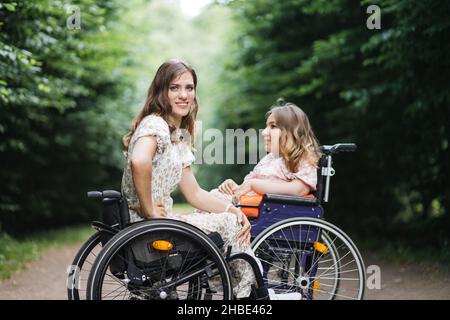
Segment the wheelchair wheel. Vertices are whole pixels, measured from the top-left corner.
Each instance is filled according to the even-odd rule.
[[[334,225],[323,220],[312,218],[291,218],[277,223],[271,226],[258,235],[251,244],[256,256],[262,261],[264,272],[263,276],[267,287],[274,289],[277,293],[300,292],[304,299],[313,300],[348,299],[363,299],[365,284],[365,269],[363,261],[357,248],[346,234]]]
[[[73,260],[72,265],[68,269],[67,287],[68,297],[69,300],[86,300],[86,290],[88,277],[95,259],[102,248],[101,239],[101,232],[96,232],[84,243]]]
[[[88,291],[88,299],[153,300],[232,300],[232,288],[230,272],[228,266],[219,249],[205,233],[196,227],[180,221],[168,219],[155,219],[134,224],[115,235],[105,246],[98,256],[92,268],[87,285]]]

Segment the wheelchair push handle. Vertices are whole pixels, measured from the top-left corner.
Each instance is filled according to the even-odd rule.
[[[337,144],[334,146],[336,149],[336,153],[341,152],[353,152],[355,151],[357,147],[356,144],[352,143],[340,143],[342,144]]]
[[[102,199],[102,192],[98,191],[91,191],[87,192],[87,197],[90,198],[98,199]]]
[[[121,194],[120,192],[113,190],[105,190],[103,191],[91,191],[87,192],[87,196],[90,198],[99,199],[109,198],[116,199],[120,199],[122,195]]]
[[[340,152],[351,152],[356,151],[357,145],[353,143],[339,143],[334,145],[324,145],[320,147],[322,152],[325,154],[324,159],[325,162],[321,172],[322,176],[325,176],[325,183],[323,201],[328,203],[329,197],[330,178],[335,174],[335,170],[332,167],[332,155],[336,154]]]
[[[353,143],[337,143],[339,144],[331,145],[324,145],[320,147],[322,152],[327,155],[331,155],[336,154],[342,152],[352,152],[356,150],[357,149],[357,145]]]

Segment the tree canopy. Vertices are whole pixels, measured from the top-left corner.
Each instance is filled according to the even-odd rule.
[[[411,1],[393,0],[356,2],[344,0],[322,1],[232,1],[230,5],[239,29],[234,38],[234,52],[228,60],[224,78],[236,84],[219,110],[217,123],[225,127],[263,127],[265,113],[279,96],[298,105],[307,113],[321,143],[355,142],[358,146],[357,153],[335,156],[336,175],[332,180],[331,200],[327,206],[328,218],[346,228],[358,229],[361,234],[388,235],[401,234],[404,229],[421,234],[414,241],[420,242],[431,241],[435,244],[448,246],[448,230],[450,202],[449,165],[450,92],[449,88],[450,46],[448,42],[450,5],[439,1],[429,0],[411,5]],[[380,8],[381,29],[369,29],[366,24],[369,15],[366,8],[374,4]],[[247,165],[233,168],[239,171],[241,176],[250,169]]]
[[[335,156],[330,203],[326,204],[327,218],[347,230],[374,237],[403,238],[415,244],[431,244],[448,250],[450,236],[449,135],[450,121],[450,45],[448,41],[450,3],[434,0],[414,2],[403,0],[362,0],[219,1],[210,5],[197,17],[185,18],[174,2],[134,0],[125,3],[115,0],[79,0],[75,7],[63,1],[41,0],[37,1],[5,1],[0,4],[0,155],[1,162],[0,231],[22,235],[33,230],[90,220],[98,209],[85,199],[85,192],[91,189],[119,189],[123,164],[121,137],[129,130],[131,120],[144,101],[146,91],[157,67],[167,58],[182,58],[193,64],[199,76],[200,117],[204,128],[233,129],[263,128],[268,108],[280,97],[297,104],[307,113],[321,144],[353,142],[359,146],[356,153]],[[227,177],[240,182],[253,165],[203,165],[196,167],[200,184],[207,189],[215,187]],[[368,28],[368,21],[373,15],[367,8],[373,5],[379,7],[380,28]],[[79,29],[74,18],[78,11],[81,15]]]
[[[0,195],[1,229],[11,233],[23,233],[50,226],[56,226],[81,221],[89,216],[90,205],[85,199],[85,191],[101,186],[119,187],[120,140],[121,131],[129,125],[124,120],[127,112],[123,102],[130,89],[125,67],[128,63],[125,34],[117,32],[117,15],[120,10],[115,1],[96,1],[84,0],[77,3],[77,9],[59,1],[35,1],[5,2],[0,5],[0,75],[0,133],[1,137],[0,148],[2,168],[0,175],[2,183]],[[80,29],[70,29],[66,22],[78,9],[81,14]]]

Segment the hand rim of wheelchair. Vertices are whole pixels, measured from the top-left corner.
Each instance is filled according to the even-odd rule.
[[[92,235],[84,242],[82,246],[77,253],[70,267],[69,274],[67,280],[67,286],[68,300],[80,300],[80,291],[84,292],[84,298],[86,298],[86,289],[81,289],[81,287],[85,287],[80,285],[81,281],[81,277],[85,268],[86,264],[93,265],[94,261],[87,261],[89,256],[99,244],[101,248],[101,231],[97,231]],[[94,255],[94,259],[95,261],[95,253]]]
[[[146,234],[153,232],[173,232],[177,234],[181,234],[194,241],[199,245],[210,255],[210,259],[215,263],[222,281],[223,297],[224,300],[231,300],[233,294],[232,290],[231,277],[227,264],[219,249],[203,231],[191,225],[184,222],[170,219],[156,219],[149,221],[142,221],[134,224],[124,229],[109,240],[102,250],[99,254],[91,270],[88,281],[87,288],[87,299],[99,299],[99,293],[101,283],[105,275],[108,271],[108,267],[114,255],[132,241]]]
[[[308,225],[318,228],[320,228],[337,236],[332,242],[334,248],[330,248],[332,253],[336,251],[338,259],[336,263],[340,263],[340,259],[346,258],[339,255],[338,250],[334,245],[334,241],[338,238],[342,241],[343,244],[349,248],[350,252],[353,257],[357,267],[358,279],[357,295],[354,299],[358,300],[363,299],[365,287],[365,279],[366,279],[364,262],[359,251],[352,241],[349,236],[344,233],[341,229],[330,223],[321,219],[301,217],[295,217],[280,221],[272,225],[259,234],[252,242],[252,248],[257,255],[258,253],[258,249],[268,237],[284,228],[301,224]],[[342,280],[346,280],[346,278],[341,278],[341,274],[346,271],[341,271],[341,265],[338,265],[336,269],[338,282],[332,292],[326,292],[330,294],[329,299],[332,299],[346,297],[336,292],[338,288],[342,283]]]

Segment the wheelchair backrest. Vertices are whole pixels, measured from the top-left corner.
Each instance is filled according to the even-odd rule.
[[[118,229],[122,229],[129,225],[130,219],[127,201],[125,197],[121,196],[120,198],[103,198],[102,201],[103,207],[102,222],[108,225]]]

